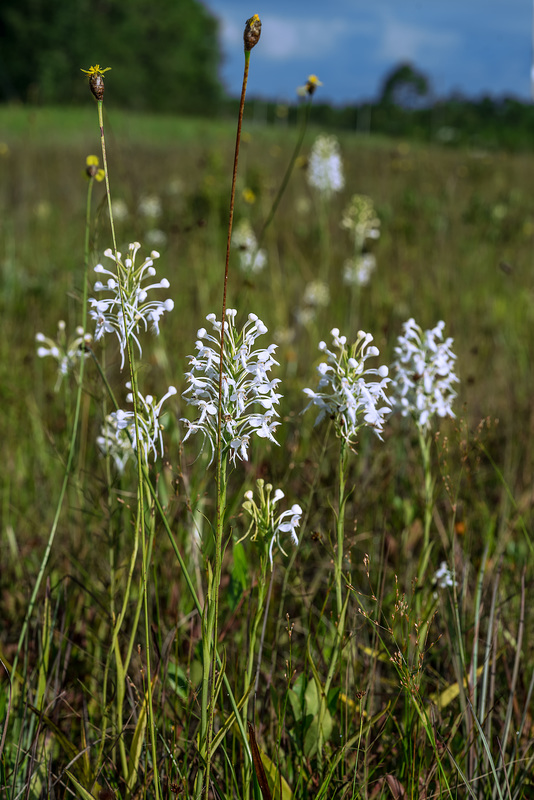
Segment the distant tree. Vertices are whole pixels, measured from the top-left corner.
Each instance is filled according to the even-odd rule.
[[[113,70],[107,74],[106,89],[115,104],[132,108],[162,111],[210,112],[221,98],[222,90],[218,77],[220,58],[217,21],[198,0],[45,0],[0,0],[0,99],[48,103],[76,102],[87,95],[81,70],[97,63]]]
[[[383,82],[379,102],[383,105],[393,105],[408,110],[413,110],[429,104],[431,100],[431,88],[429,78],[409,63],[402,63],[387,74]]]

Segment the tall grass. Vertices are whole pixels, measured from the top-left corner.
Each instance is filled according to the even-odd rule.
[[[73,463],[42,585],[37,583],[66,468],[76,408],[77,375],[68,375],[57,392],[54,360],[36,358],[35,333],[54,335],[60,318],[71,335],[84,316],[85,156],[99,151],[96,112],[6,109],[0,124],[1,316],[0,357],[2,493],[0,628],[0,784],[6,797],[194,796],[209,772],[212,796],[393,798],[416,797],[529,798],[532,794],[533,619],[527,596],[532,583],[532,250],[534,231],[533,158],[419,147],[351,135],[340,136],[346,186],[325,204],[307,183],[305,162],[297,161],[272,223],[262,238],[268,265],[262,272],[245,274],[239,270],[239,250],[231,249],[227,307],[238,309],[238,329],[252,311],[265,322],[279,363],[281,423],[276,440],[251,442],[250,458],[227,472],[219,586],[210,585],[217,503],[209,446],[185,436],[187,359],[208,313],[220,310],[235,125],[129,117],[113,112],[112,77],[108,78],[105,125],[112,200],[123,200],[123,215],[115,214],[118,251],[137,241],[161,251],[157,279],[168,278],[175,308],[162,319],[159,337],[144,336],[134,375],[147,395],[162,396],[170,384],[178,387],[163,416],[165,455],[145,469],[132,462],[121,476],[95,443],[115,399],[124,409],[126,391],[116,342],[108,336],[85,361]],[[302,389],[316,385],[317,345],[337,326],[352,344],[359,330],[372,331],[382,363],[391,364],[402,323],[411,315],[426,329],[443,319],[454,342],[460,380],[455,419],[438,420],[432,429],[427,463],[422,461],[416,427],[393,413],[384,428],[383,441],[362,427],[356,447],[343,449],[328,418],[317,428]],[[254,127],[245,111],[234,215],[260,234],[291,161],[299,134]],[[371,197],[381,223],[381,238],[372,244],[378,265],[368,285],[349,292],[342,282],[344,261],[353,255],[354,243],[339,223],[354,193]],[[94,183],[89,229],[89,267],[94,267],[111,241],[103,184]],[[277,513],[297,502],[303,510],[297,549],[282,534],[270,568],[268,536]],[[258,479],[285,493],[269,518],[249,531],[251,498],[259,504]],[[208,642],[206,609],[220,587],[216,640]],[[328,302],[314,302],[321,269]],[[308,154],[317,131],[307,130],[302,151]],[[30,598],[37,586],[35,607],[23,631]],[[328,266],[320,253],[328,241]],[[146,491],[139,503],[139,476]]]

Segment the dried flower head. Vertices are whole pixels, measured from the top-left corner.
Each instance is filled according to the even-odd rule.
[[[255,14],[247,20],[244,33],[244,46],[246,52],[250,52],[260,39],[262,24],[258,14]]]

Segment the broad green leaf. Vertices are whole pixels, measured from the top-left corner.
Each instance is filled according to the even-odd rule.
[[[292,800],[293,794],[287,782],[283,776],[282,777],[276,765],[260,748],[259,752],[264,766],[267,779],[272,795],[273,800]],[[281,794],[280,791],[280,784],[281,786]]]
[[[305,692],[306,708],[307,714],[310,714],[314,716],[318,713],[319,709],[319,698],[315,681],[311,680],[307,684]]]

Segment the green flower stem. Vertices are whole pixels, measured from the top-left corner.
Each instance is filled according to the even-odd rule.
[[[338,477],[338,509],[336,521],[336,528],[337,548],[336,557],[334,561],[337,615],[340,619],[343,606],[343,587],[342,589],[343,575],[344,545],[345,527],[345,509],[347,497],[345,490],[346,486],[346,472],[348,456],[348,446],[345,440],[341,438],[341,445],[339,458]]]
[[[255,657],[256,643],[260,621],[262,620],[266,592],[267,580],[267,569],[268,559],[262,557],[258,582],[258,597],[256,610],[252,624],[248,644],[248,655],[245,675],[244,690],[246,697],[242,711],[243,724],[246,725],[248,720],[248,711],[250,696],[250,690],[252,685]],[[244,782],[243,797],[248,799],[250,792],[250,785],[252,777],[252,769],[250,764],[245,763],[244,768]],[[261,659],[261,642],[258,658],[258,678]],[[272,588],[272,575],[275,573],[271,573],[271,581],[268,588]],[[266,607],[265,614],[265,621],[266,623],[268,609]],[[254,706],[255,704],[255,693],[254,695]]]
[[[149,478],[148,468],[144,465],[143,472],[146,486],[166,533],[183,574],[192,599],[198,614],[202,618],[204,609],[199,599],[193,582],[184,559],[179,549],[172,531],[155,489]],[[243,722],[232,687],[226,674],[223,674],[223,680],[225,689],[241,735],[248,764],[252,764],[252,756]],[[98,371],[111,400],[114,409],[118,411],[119,407],[109,382],[98,361],[93,353],[93,358]],[[222,668],[222,662],[217,651],[216,655],[218,668]]]
[[[147,466],[143,461],[142,448],[138,445],[136,449],[138,470],[137,481],[137,496],[138,518],[140,529],[142,564],[143,607],[144,611],[147,691],[147,710],[151,752],[154,774],[154,799],[159,800],[160,795],[159,774],[156,766],[157,760],[155,721],[153,708],[151,662],[150,623],[148,601],[148,575],[150,566],[147,560],[147,546],[144,508],[145,504],[144,491],[143,468]],[[118,283],[123,319],[126,320],[123,284],[115,233],[110,188],[103,119],[103,100],[98,100],[98,117],[99,121],[102,153],[114,254],[116,259]],[[130,375],[136,438],[136,442],[140,443],[137,377],[130,336],[126,336],[126,345]]]
[[[311,95],[306,103],[299,135],[294,150],[279,188],[268,215],[262,227],[258,236],[256,252],[259,250],[265,233],[274,218],[280,202],[286,190],[297,159],[301,150],[308,124],[312,100]]]
[[[434,486],[431,464],[431,444],[432,440],[430,434],[426,433],[418,427],[419,441],[422,458],[424,478],[424,504],[423,551],[418,570],[418,581],[421,582],[427,567],[431,551],[430,532],[433,510]]]

